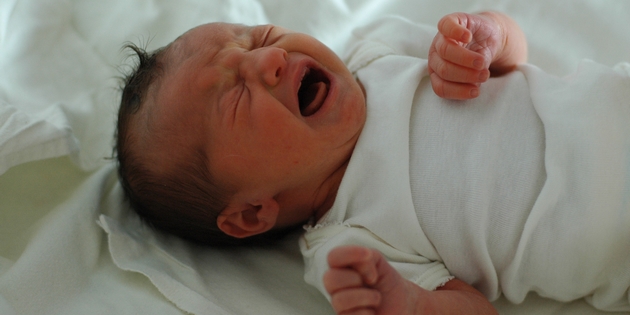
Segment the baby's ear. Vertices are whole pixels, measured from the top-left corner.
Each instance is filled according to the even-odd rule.
[[[226,234],[238,238],[243,238],[263,233],[270,230],[275,226],[279,212],[279,205],[275,199],[270,198],[268,199],[260,200],[250,203],[232,203],[225,208],[217,218],[217,222],[218,228]]]

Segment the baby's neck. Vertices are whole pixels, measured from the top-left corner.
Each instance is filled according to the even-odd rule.
[[[316,208],[313,214],[313,218],[317,221],[327,213],[332,207],[336,198],[338,190],[348,165],[350,159],[348,159],[334,172],[331,175],[322,186],[323,190],[323,200],[318,208]]]

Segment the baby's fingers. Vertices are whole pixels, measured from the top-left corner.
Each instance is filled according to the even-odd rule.
[[[328,263],[331,269],[336,268],[350,268],[354,270],[359,274],[360,274],[364,282],[369,285],[375,284],[378,279],[378,275],[375,264],[376,261],[374,252],[368,248],[357,246],[343,246],[333,249],[328,255]]]
[[[432,73],[430,77],[433,89],[436,94],[437,95],[443,98],[457,100],[463,100],[475,98],[479,95],[479,88],[476,84],[460,83],[446,81],[439,77],[436,73]]]
[[[488,67],[487,63],[484,56],[465,47],[460,45],[456,42],[443,36],[436,36],[433,44],[435,53],[437,53],[440,58],[451,63],[475,70],[482,70]]]
[[[334,268],[330,269],[324,274],[323,281],[324,286],[328,293],[332,295],[341,290],[351,288],[358,288],[363,286],[363,281],[360,274],[354,270],[345,268],[343,269]]]
[[[465,67],[448,61],[441,58],[437,54],[437,52],[432,52],[428,62],[428,65],[431,73],[436,73],[441,79],[452,82],[476,84],[485,82],[490,77],[490,71],[486,69],[482,70],[477,70]]]
[[[472,35],[471,31],[466,28],[468,17],[465,13],[454,13],[444,16],[438,23],[438,31],[446,37],[462,43],[469,43],[472,39]]]
[[[381,300],[381,295],[376,289],[357,288],[355,289],[344,290],[332,295],[331,296],[331,304],[334,310],[339,314],[353,314],[356,312],[377,308],[380,304]]]

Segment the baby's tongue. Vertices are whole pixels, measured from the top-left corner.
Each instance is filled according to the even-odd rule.
[[[302,110],[302,116],[309,116],[317,112],[323,103],[327,94],[327,85],[323,82],[315,82],[317,83],[310,84],[307,88],[306,94],[307,98],[311,100],[309,104]]]

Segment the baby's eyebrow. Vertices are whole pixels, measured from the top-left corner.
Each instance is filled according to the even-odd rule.
[[[273,25],[257,25],[253,26],[238,24],[242,28],[235,32],[234,41],[231,42],[238,47],[248,49],[253,49],[257,47],[262,46],[266,41],[273,28]]]
[[[203,68],[211,66],[214,62],[219,54],[222,50],[222,49],[223,48],[215,50],[213,53],[210,53],[206,56],[204,56],[205,61],[203,64]]]
[[[211,48],[214,48],[214,52],[208,54],[207,61],[206,65],[210,65],[217,59],[219,55],[227,49],[234,48],[250,48],[252,40],[250,36],[246,36],[245,34],[241,34],[233,37],[233,39],[224,42],[220,45],[216,45]]]

